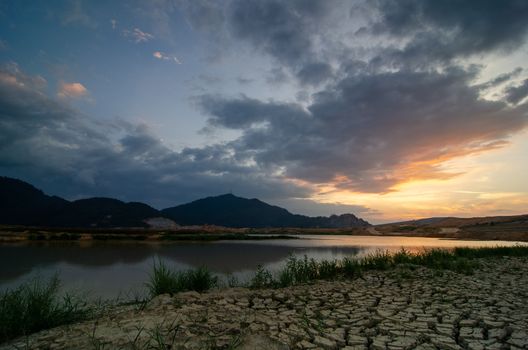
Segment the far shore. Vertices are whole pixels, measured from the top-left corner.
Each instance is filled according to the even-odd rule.
[[[495,232],[468,230],[461,228],[443,228],[400,232],[388,230],[382,226],[375,226],[355,228],[231,228],[205,225],[201,226],[185,226],[167,229],[137,228],[72,228],[13,226],[2,225],[0,229],[0,243],[43,242],[97,242],[109,241],[118,242],[154,242],[165,243],[183,241],[253,240],[286,239],[297,239],[299,235],[331,235],[364,236],[411,237],[419,237],[464,240],[488,240],[519,241],[528,242],[528,230]]]

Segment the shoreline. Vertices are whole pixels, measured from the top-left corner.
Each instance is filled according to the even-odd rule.
[[[229,240],[249,240],[298,239],[302,236],[348,236],[393,237],[432,238],[448,240],[499,241],[528,242],[528,232],[508,232],[504,234],[483,235],[473,232],[468,232],[461,230],[454,232],[378,232],[375,227],[346,229],[309,229],[287,228],[261,229],[213,227],[206,226],[198,228],[194,227],[165,230],[136,228],[130,229],[118,228],[98,229],[72,228],[49,228],[14,226],[0,226],[0,244],[36,242],[104,242],[121,243],[132,242],[163,243],[180,242],[197,242]]]
[[[422,267],[399,266],[383,271],[366,271],[354,279],[323,280],[276,289],[229,288],[209,291],[204,293],[190,292],[177,293],[173,296],[162,294],[145,303],[111,307],[97,319],[68,325],[40,332],[23,339],[0,345],[0,349],[29,346],[33,348],[75,349],[112,348],[157,348],[156,344],[174,348],[191,349],[225,349],[229,348],[250,349],[433,349],[522,349],[528,347],[528,293],[525,287],[528,283],[528,257],[500,257],[477,258],[478,265],[471,275]]]
[[[59,232],[49,232],[43,231],[36,233],[16,233],[0,231],[0,244],[5,243],[9,244],[18,243],[63,243],[67,242],[72,243],[76,242],[81,244],[94,243],[157,243],[162,244],[184,242],[212,242],[226,240],[241,240],[256,241],[278,239],[289,240],[300,238],[293,235],[279,234],[269,235],[261,234],[229,233],[171,233],[145,232],[140,234],[134,233],[122,232],[118,234],[112,233],[81,233]]]

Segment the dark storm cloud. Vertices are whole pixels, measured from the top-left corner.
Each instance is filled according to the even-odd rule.
[[[314,0],[300,0],[286,1],[268,0],[264,1],[252,0],[237,0],[231,2],[228,8],[228,14],[229,28],[235,37],[249,42],[258,48],[270,54],[285,64],[293,66],[315,54],[314,39],[318,24],[325,15],[331,5],[329,2]]]
[[[262,102],[256,99],[252,99],[242,95],[239,99],[233,100],[228,103],[220,96],[202,95],[197,101],[204,111],[211,116],[209,123],[215,126],[221,126],[234,129],[244,129],[264,122],[266,123],[271,122],[276,119],[281,119],[285,120],[294,118],[294,116],[304,116],[306,112],[299,106],[294,104]]]
[[[393,185],[412,178],[446,178],[454,175],[442,171],[439,166],[440,162],[456,157],[500,147],[508,136],[527,125],[528,120],[526,107],[512,108],[502,102],[487,101],[480,98],[478,88],[468,86],[475,76],[475,72],[452,68],[444,72],[398,72],[381,74],[350,76],[313,96],[314,100],[307,110],[293,104],[283,104],[271,101],[265,102],[244,97],[233,99],[205,96],[201,98],[203,108],[209,111],[211,124],[245,131],[241,138],[232,143],[238,153],[250,152],[257,163],[264,167],[273,165],[283,167],[286,176],[316,183],[335,182],[344,188],[365,192],[381,192],[389,190]]]
[[[258,167],[245,165],[244,155],[235,155],[229,146],[218,145],[201,148],[186,148],[179,152],[172,151],[156,137],[145,124],[133,124],[123,121],[111,123],[99,123],[58,101],[48,98],[41,90],[45,82],[42,78],[29,76],[20,71],[15,64],[0,70],[0,170],[3,175],[17,177],[43,187],[49,192],[72,198],[97,195],[112,196],[125,200],[142,200],[156,205],[167,206],[208,195],[224,193],[232,190],[237,194],[267,198],[274,198],[278,195],[305,197],[308,193],[306,189],[284,182],[279,178],[260,172]]]
[[[290,1],[268,0],[263,1],[255,0],[234,0],[225,2],[225,6],[221,6],[219,2],[201,1],[182,1],[182,7],[192,27],[210,34],[216,39],[228,36],[237,41],[248,43],[259,51],[272,57],[281,65],[285,66],[298,76],[301,82],[315,85],[327,79],[332,73],[331,67],[325,62],[313,61],[319,54],[316,42],[326,39],[322,30],[324,26],[324,21],[331,9],[338,3],[316,0],[296,0]],[[278,79],[270,78],[275,81]]]
[[[291,82],[293,78],[301,85],[316,86],[326,82],[334,77],[333,61],[339,61],[342,56],[348,57],[348,52],[337,38],[345,36],[350,19],[346,14],[355,2],[340,1],[302,0],[286,1],[274,0],[254,1],[233,0],[226,8],[226,27],[230,35],[234,40],[249,44],[259,52],[266,54],[277,62],[278,66],[273,70],[267,80],[271,84]]]
[[[528,2],[513,0],[500,1],[490,0],[477,1],[457,0],[438,1],[434,0],[380,0],[372,2],[379,13],[378,19],[367,31],[379,35],[380,34],[411,39],[402,50],[395,50],[392,56],[404,60],[416,60],[425,64],[427,59],[449,60],[457,57],[500,50],[510,51],[517,48],[524,40],[528,31]]]
[[[332,67],[330,64],[322,62],[315,62],[304,65],[297,74],[297,76],[302,84],[313,85],[317,85],[327,80],[332,77],[333,71]]]
[[[486,0],[449,0],[445,1],[425,0],[379,0],[378,7],[382,15],[382,19],[376,27],[392,34],[405,36],[429,29],[438,31],[438,38],[450,36],[449,46],[465,53],[471,53],[501,49],[512,49],[522,42],[528,29],[528,24],[526,20],[528,13],[528,5],[525,1],[509,0],[504,1]]]
[[[343,69],[351,62],[361,62],[365,69],[381,71],[388,69],[415,69],[426,70],[437,64],[445,65],[456,59],[478,54],[500,51],[506,52],[514,50],[525,40],[528,29],[528,2],[515,0],[499,1],[490,0],[480,1],[450,0],[446,1],[421,0],[332,1],[312,0],[308,1],[252,0],[234,0],[225,2],[223,6],[203,0],[184,8],[198,7],[204,17],[196,16],[196,10],[188,15],[189,21],[202,30],[231,37],[234,41],[246,43],[276,60],[280,65],[277,70],[287,68],[301,84],[316,85],[332,77],[332,66]],[[358,30],[354,29],[361,20],[365,25]],[[380,44],[378,38],[385,38]],[[203,21],[211,16],[211,21]]]
[[[513,86],[509,87],[505,90],[506,96],[507,101],[511,103],[516,104],[520,102],[525,98],[528,96],[528,79],[527,79],[523,81],[523,83],[518,86]]]

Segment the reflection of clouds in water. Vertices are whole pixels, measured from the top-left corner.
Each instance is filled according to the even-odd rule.
[[[424,248],[440,247],[513,245],[517,242],[485,241],[465,241],[443,240],[432,238],[398,237],[346,236],[308,236],[309,239],[252,241],[227,241],[208,243],[179,243],[159,244],[99,243],[83,246],[78,243],[30,244],[22,245],[0,245],[0,290],[14,287],[38,274],[45,278],[59,272],[65,289],[91,290],[96,295],[104,297],[115,297],[121,292],[143,289],[155,259],[159,257],[175,270],[183,270],[193,267],[206,266],[219,275],[231,274],[241,281],[247,281],[259,264],[274,272],[281,268],[290,254],[300,258],[306,255],[317,260],[341,259],[346,256],[356,256],[360,257],[377,250],[397,251],[403,247],[410,251],[418,251]]]

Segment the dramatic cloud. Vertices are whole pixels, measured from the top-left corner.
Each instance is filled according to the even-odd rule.
[[[405,0],[401,1],[387,0],[372,1],[376,8],[379,20],[366,30],[378,35],[382,34],[394,37],[406,38],[408,42],[400,52],[402,59],[411,59],[426,63],[423,59],[430,59],[449,60],[458,56],[464,56],[500,50],[510,51],[517,48],[524,40],[528,31],[528,3],[521,1],[496,1],[492,0],[476,1],[454,0],[443,1],[427,0]]]
[[[152,34],[143,31],[138,28],[133,28],[135,29],[131,30],[126,29],[122,31],[123,36],[124,36],[132,41],[136,43],[142,43],[147,42],[155,38]]]
[[[184,2],[188,19],[195,28],[211,33],[227,32],[234,41],[244,42],[275,59],[278,63],[291,71],[301,84],[316,85],[331,77],[335,68],[344,68],[352,62],[362,62],[363,70],[378,70],[408,68],[426,70],[433,64],[447,64],[455,59],[491,52],[508,52],[517,49],[524,40],[528,31],[528,4],[521,1],[499,1],[487,0],[481,2],[450,0],[444,2],[412,0],[397,1],[391,0],[361,1],[286,1],[272,0],[256,1],[230,0],[224,6],[206,1]],[[205,14],[201,18],[197,13]]]
[[[178,64],[182,64],[182,63],[178,57],[174,55],[165,54],[165,53],[159,51],[155,51],[152,56],[160,60],[170,61],[175,63]]]
[[[287,70],[293,74],[300,85],[316,87],[323,82],[327,84],[310,96],[302,98],[309,105],[300,105],[278,101],[263,101],[245,96],[230,98],[217,95],[205,95],[198,98],[199,105],[210,117],[209,126],[241,130],[242,136],[230,144],[235,150],[268,171],[280,172],[284,176],[314,184],[331,183],[340,188],[362,192],[386,192],[403,182],[420,179],[447,179],[457,175],[441,168],[446,161],[463,156],[503,147],[511,135],[525,128],[528,122],[526,104],[513,107],[503,101],[492,101],[481,98],[481,91],[506,83],[523,72],[521,67],[478,86],[474,83],[484,66],[461,63],[470,56],[513,51],[524,42],[528,31],[527,4],[515,1],[474,3],[466,1],[413,1],[335,2],[330,6],[325,1],[233,1],[229,2],[223,11],[225,26],[233,39],[244,42],[267,54],[280,64],[274,71],[281,73],[281,81],[288,80]],[[506,89],[506,101],[516,104],[526,97],[526,84]],[[365,17],[359,27],[336,19],[341,13],[350,13],[351,18]]]
[[[61,98],[78,98],[87,96],[89,93],[87,89],[80,83],[76,82],[71,83],[61,82],[58,89],[57,96]]]
[[[316,0],[296,0],[290,1],[268,0],[263,1],[253,0],[235,0],[227,1],[223,7],[218,2],[202,1],[184,1],[184,10],[190,23],[194,28],[203,31],[216,38],[231,37],[234,41],[247,43],[260,52],[267,54],[277,60],[278,64],[283,65],[299,78],[302,83],[317,85],[330,77],[333,69],[327,62],[320,61],[320,56],[324,56],[320,48],[332,43],[334,34],[328,25],[332,13],[336,12],[344,6],[345,2],[340,0],[332,2]],[[269,78],[277,82],[275,77]]]
[[[56,100],[51,99],[42,92],[42,78],[29,76],[20,71],[15,64],[0,70],[0,108],[2,115],[0,122],[0,170],[3,175],[17,177],[45,188],[49,192],[73,198],[95,195],[113,196],[125,200],[141,200],[159,206],[167,206],[210,195],[225,193],[231,190],[240,195],[272,199],[278,196],[306,197],[310,192],[305,188],[284,182],[282,178],[267,174],[238,155],[227,145],[219,145],[201,148],[186,148],[179,152],[173,151],[155,136],[146,124],[133,124],[123,121],[108,123],[97,122]]]
[[[340,187],[361,192],[382,192],[390,190],[396,184],[415,179],[448,178],[454,175],[441,170],[441,164],[446,160],[503,146],[508,136],[525,127],[528,122],[527,107],[510,108],[507,104],[480,99],[478,88],[468,86],[475,74],[458,68],[442,72],[400,72],[346,77],[332,87],[313,95],[314,102],[305,109],[299,105],[269,101],[265,102],[245,97],[230,99],[207,95],[200,98],[200,106],[211,115],[210,125],[243,130],[243,136],[232,143],[239,154],[249,154],[256,163],[265,168],[280,168],[285,176],[314,183],[334,183]]]
[[[326,14],[331,4],[323,1],[274,1],[238,0],[232,2],[228,9],[228,18],[231,31],[235,37],[248,41],[255,46],[277,58],[283,63],[294,66],[298,62],[309,58],[315,54],[314,40],[313,36],[317,33],[317,25]]]
[[[252,126],[270,122],[274,120],[286,120],[295,118],[295,116],[303,117],[306,112],[299,106],[292,104],[287,104],[268,102],[263,102],[243,96],[239,99],[227,101],[219,96],[213,96],[205,95],[198,98],[198,103],[206,113],[212,115],[208,122],[214,126],[221,126],[234,129],[246,129]]]

